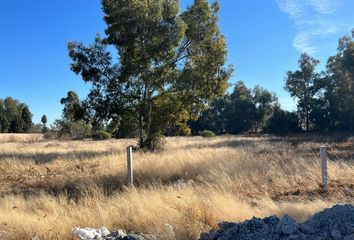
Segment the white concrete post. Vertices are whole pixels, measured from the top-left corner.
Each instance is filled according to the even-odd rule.
[[[131,146],[127,147],[127,178],[128,186],[131,187],[133,186],[133,148],[134,147]]]
[[[328,190],[328,179],[327,162],[327,152],[326,147],[322,146],[320,149],[321,165],[321,171],[322,183],[323,191],[327,192]]]

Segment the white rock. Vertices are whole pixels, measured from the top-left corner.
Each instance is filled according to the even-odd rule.
[[[110,234],[106,227],[101,227],[100,229],[88,228],[83,228],[77,227],[72,230],[72,231],[75,236],[82,240],[93,240],[102,238]]]
[[[170,240],[171,240],[175,239],[175,232],[173,226],[167,223],[165,225],[166,238]]]

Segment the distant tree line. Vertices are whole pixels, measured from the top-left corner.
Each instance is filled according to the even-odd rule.
[[[239,80],[236,84],[232,93],[216,99],[211,103],[207,110],[203,111],[197,121],[189,121],[189,125],[193,134],[196,135],[206,129],[212,131],[217,134],[223,134],[227,133],[232,134],[236,134],[248,132],[256,132],[281,133],[299,132],[301,130],[299,124],[299,119],[296,113],[292,113],[281,109],[280,104],[275,94],[261,87],[257,86],[253,89],[247,88],[243,82]]]
[[[204,129],[209,129],[219,134],[226,133],[241,133],[248,132],[285,133],[304,131],[354,131],[354,29],[351,36],[345,36],[339,40],[338,51],[336,55],[329,57],[325,71],[320,72],[316,72],[316,68],[320,62],[316,59],[305,53],[301,54],[299,61],[299,69],[295,71],[287,71],[285,81],[285,88],[297,102],[297,112],[289,112],[281,109],[278,101],[275,95],[264,89],[257,86],[252,90],[247,88],[243,82],[238,82],[235,87],[233,92],[222,97],[214,100],[206,110],[202,113],[197,121],[190,121],[190,126],[193,133],[197,133]]]
[[[8,97],[4,99],[0,99],[0,133],[26,133],[30,132],[33,126],[32,119],[32,114],[29,109],[27,105],[18,101],[18,100],[11,97]]]

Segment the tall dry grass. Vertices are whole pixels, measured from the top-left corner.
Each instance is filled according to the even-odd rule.
[[[319,138],[303,137],[281,138],[269,137],[239,137],[228,136],[211,139],[194,138],[168,138],[165,152],[155,153],[134,152],[134,169],[136,188],[130,189],[125,188],[126,176],[126,158],[125,147],[135,143],[135,140],[116,140],[100,142],[89,141],[20,143],[0,143],[0,239],[29,239],[34,236],[44,239],[72,239],[71,230],[74,226],[96,227],[105,226],[111,229],[121,228],[132,231],[162,234],[166,223],[172,224],[176,232],[176,239],[197,239],[201,231],[214,227],[221,220],[239,221],[247,219],[255,215],[261,217],[273,214],[281,215],[287,213],[303,221],[314,212],[337,203],[353,203],[354,189],[354,140],[350,138],[323,137]],[[319,147],[324,144],[328,146],[330,159],[329,170],[331,181],[329,193],[321,193],[318,158]]]
[[[32,142],[41,141],[45,138],[43,138],[43,134],[17,134],[9,133],[11,134],[4,133],[0,133],[0,143],[9,142]]]

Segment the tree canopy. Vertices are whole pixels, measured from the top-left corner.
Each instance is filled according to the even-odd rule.
[[[33,125],[32,120],[32,114],[26,104],[22,103],[18,100],[11,97],[8,97],[4,99],[0,99],[0,133],[26,133],[30,131]]]
[[[177,0],[104,0],[101,5],[105,15],[105,21],[107,25],[105,37],[97,36],[95,42],[89,47],[77,42],[70,42],[68,46],[70,56],[72,60],[71,69],[82,76],[83,80],[92,84],[92,88],[87,98],[87,103],[96,118],[102,121],[122,121],[126,115],[133,116],[137,119],[140,139],[140,147],[153,150],[156,137],[169,131],[185,131],[187,120],[195,117],[197,112],[203,108],[208,101],[223,94],[228,86],[228,80],[232,72],[232,67],[225,67],[227,53],[225,40],[219,29],[218,15],[219,7],[218,3],[209,4],[207,0],[196,0],[186,10],[181,11]],[[110,52],[108,47],[114,47],[117,53],[117,57]]]
[[[311,106],[314,102],[316,93],[319,91],[317,84],[319,82],[321,75],[315,72],[316,67],[320,61],[312,57],[305,53],[303,53],[299,60],[299,70],[295,71],[288,71],[286,81],[285,88],[291,95],[293,97],[297,98],[298,102],[298,109],[299,115],[305,126],[306,130],[310,130],[310,120]]]
[[[213,100],[209,106],[201,115],[197,121],[190,121],[189,123],[193,133],[196,134],[206,129],[218,134],[227,133],[237,134],[247,132],[263,132],[268,125],[269,120],[272,116],[275,108],[279,108],[279,103],[275,94],[259,86],[256,86],[252,89],[248,88],[243,81],[239,81],[235,84],[234,91],[230,94],[226,94],[222,97]]]

